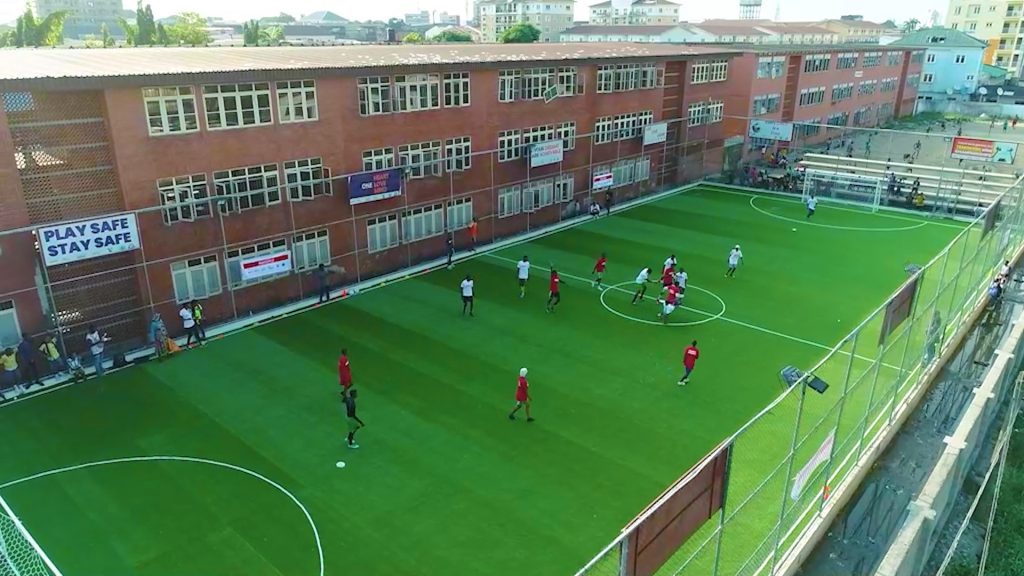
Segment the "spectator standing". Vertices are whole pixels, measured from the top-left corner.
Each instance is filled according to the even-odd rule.
[[[198,344],[203,344],[203,341],[196,328],[196,325],[192,311],[187,304],[183,304],[179,311],[179,315],[182,321],[182,326],[187,336],[186,347],[190,346],[194,336]]]
[[[36,351],[29,334],[23,332],[21,341],[19,344],[17,350],[19,365],[22,371],[22,382],[31,387],[37,385],[41,385],[39,368],[36,362]]]
[[[167,333],[166,326],[159,312],[155,312],[151,320],[149,328],[149,341],[153,344],[157,358],[162,360],[168,353],[167,342]]]
[[[2,367],[2,373],[0,373],[0,393],[13,390],[16,397],[23,393],[24,389],[20,385],[20,377],[17,359],[17,353],[13,348],[7,347],[0,355],[0,367]]]
[[[207,337],[205,330],[203,314],[203,308],[200,302],[196,300],[192,300],[190,305],[196,325],[196,329],[200,337],[205,341]]]
[[[98,377],[103,375],[105,371],[103,363],[103,356],[106,343],[112,340],[106,333],[101,334],[95,325],[90,325],[85,338],[90,350],[96,375]]]
[[[475,252],[477,243],[478,231],[478,221],[474,216],[468,226],[468,230],[471,242],[471,251]]]
[[[328,302],[330,298],[330,272],[322,262],[312,273],[316,277],[318,284],[318,295],[319,293],[318,303]]]
[[[453,237],[450,233],[447,237],[446,241],[447,263],[447,267],[449,270],[453,268],[453,260],[455,253],[455,249]]]
[[[614,196],[612,191],[608,190],[605,194],[605,202],[606,216],[610,215],[611,210],[614,202]]]
[[[48,364],[50,374],[58,374],[64,370],[64,363],[61,357],[60,351],[57,345],[56,336],[50,335],[45,337],[38,349],[40,354]]]

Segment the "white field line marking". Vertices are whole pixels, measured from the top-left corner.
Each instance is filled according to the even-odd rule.
[[[784,202],[792,202],[790,201],[767,196],[752,196],[749,201],[750,207],[756,211],[769,217],[793,223],[835,230],[847,231],[870,232],[888,232],[907,231],[912,230],[926,226],[929,222],[920,222],[914,225],[899,227],[885,227],[879,228],[833,225],[813,222],[809,219],[802,220],[778,215],[770,212],[759,207],[755,204],[755,200],[763,198]],[[835,206],[829,206],[831,210]]]
[[[718,313],[712,314],[694,309],[684,306],[677,306],[677,308],[697,311],[707,316],[703,319],[695,321],[669,322],[664,322],[650,320],[632,316],[614,309],[605,302],[605,294],[612,290],[628,284],[635,285],[635,283],[627,282],[617,284],[608,286],[603,289],[600,295],[600,301],[603,307],[608,311],[624,319],[650,325],[661,326],[691,326],[698,325],[710,322],[723,316],[726,312],[726,304],[717,294],[693,284],[688,284],[687,288],[708,294],[719,302],[721,309]],[[645,295],[641,300],[646,300],[649,298]]]
[[[794,336],[738,320],[721,315],[717,319],[792,341],[830,351],[834,348],[817,342]],[[519,261],[490,253],[483,255],[510,263],[515,263]],[[560,271],[561,275],[583,282],[592,282],[592,280]],[[683,309],[707,316],[715,316],[718,315],[690,307],[683,306]],[[610,286],[608,290],[614,290],[632,295],[632,291],[617,287],[629,282],[625,282],[615,286]],[[875,363],[876,359],[857,354],[855,358]],[[899,370],[899,366],[883,363],[888,368]],[[537,268],[544,271],[551,271],[547,268],[535,265],[530,268]],[[837,350],[840,354],[849,355],[849,351]],[[656,299],[644,296],[645,298]]]
[[[1,490],[33,480],[63,473],[107,465],[122,463],[164,461],[197,463],[210,465],[244,473],[270,485],[289,498],[301,511],[308,522],[313,533],[317,549],[319,565],[319,575],[323,576],[325,571],[323,549],[318,529],[311,515],[305,506],[292,493],[276,482],[258,473],[240,466],[209,459],[192,457],[159,455],[161,456],[144,456],[120,458],[91,462],[49,470],[0,484]]]

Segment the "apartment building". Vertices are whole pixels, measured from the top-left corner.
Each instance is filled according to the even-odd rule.
[[[679,21],[679,4],[666,0],[634,0],[623,3],[607,0],[590,6],[590,13],[589,24],[605,26],[612,25],[676,25]]]
[[[0,341],[24,331],[39,334],[59,318],[68,342],[79,345],[84,327],[95,322],[119,342],[138,341],[153,311],[172,319],[178,303],[201,299],[209,322],[219,322],[293,301],[316,290],[309,272],[321,264],[344,266],[343,283],[369,279],[443,254],[448,232],[463,247],[468,240],[460,230],[477,217],[481,239],[497,239],[553,223],[587,204],[599,175],[620,200],[657,187],[673,186],[720,170],[727,115],[746,111],[750,74],[732,70],[740,51],[720,46],[587,44],[359,46],[355,47],[0,51],[0,249],[5,270],[0,276]],[[126,242],[121,250],[92,251],[73,237],[92,228],[91,218]],[[272,272],[254,277],[248,264],[269,261]],[[644,141],[648,126],[664,126],[654,143]],[[278,256],[290,265],[273,269]]]
[[[924,60],[921,72],[921,79],[918,97],[921,106],[932,107],[938,102],[967,101],[976,91],[979,86],[984,52],[988,46],[985,42],[960,31],[948,28],[937,27],[922,29],[910,34],[887,46],[897,48],[924,50]]]
[[[540,42],[557,42],[562,31],[572,27],[575,0],[548,0],[542,2],[523,0],[480,0],[475,7],[479,12],[479,26],[484,42],[497,42],[506,30],[520,23],[530,23],[541,31]]]
[[[98,34],[105,23],[114,33],[118,30],[117,26],[118,18],[125,16],[121,0],[33,0],[31,6],[35,15],[41,19],[54,12],[65,11],[69,14],[65,21],[65,28],[64,33],[66,37],[75,38],[87,34]]]
[[[1024,13],[1024,0],[950,0],[946,15],[946,27],[966,33],[974,37],[995,45],[992,60],[984,62],[1006,69],[1011,77],[1020,77],[1020,69],[1024,62],[1022,55],[1024,51],[1024,31],[1021,26]]]

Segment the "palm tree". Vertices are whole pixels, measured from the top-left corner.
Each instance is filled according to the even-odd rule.
[[[68,13],[67,11],[58,11],[50,14],[40,21],[36,19],[30,7],[26,7],[25,13],[17,19],[14,40],[14,44],[19,47],[30,47],[53,46],[59,45],[63,40],[64,23]]]
[[[920,20],[916,18],[911,18],[903,23],[901,28],[903,32],[908,33],[916,31],[920,25]]]
[[[259,31],[259,43],[263,45],[274,46],[278,46],[285,39],[282,26],[271,26],[269,27],[261,28]]]

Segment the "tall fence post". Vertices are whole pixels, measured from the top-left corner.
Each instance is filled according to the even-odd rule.
[[[869,423],[871,419],[871,410],[875,395],[877,385],[878,377],[882,363],[882,359],[884,356],[885,346],[880,344],[878,355],[874,362],[874,372],[871,389],[865,411],[865,415],[861,430],[860,437],[858,441],[857,460],[862,456],[865,438],[868,432]]]
[[[893,387],[893,395],[891,401],[890,411],[887,422],[888,426],[892,424],[900,388],[903,381],[905,372],[904,367],[910,343],[913,338],[913,331],[916,321],[916,313],[920,299],[916,293],[909,316],[910,322],[906,329],[906,336],[903,350],[899,366],[899,373]],[[923,286],[927,269],[922,269],[918,277],[918,287]]]
[[[718,538],[716,543],[715,558],[712,576],[717,576],[719,571],[722,542],[724,538],[724,531],[726,516],[726,511],[728,495],[728,480],[724,484],[722,500],[722,504],[719,511],[719,517]],[[735,439],[729,449],[729,455],[726,464],[726,470],[731,473],[732,457],[732,449],[735,445]],[[726,480],[730,477],[730,473],[726,473]]]
[[[856,357],[856,350],[861,330],[858,330],[854,335],[844,378],[843,392],[840,398],[840,402],[836,422],[835,432],[836,436],[833,442],[829,459],[826,464],[824,479],[826,486],[830,481],[830,477],[839,443],[838,432],[841,423],[849,388],[853,363]],[[824,496],[820,501],[819,510],[819,515],[823,509],[825,502]]]
[[[781,497],[780,513],[777,525],[776,541],[773,552],[771,570],[769,573],[773,572],[778,559],[779,548],[782,543],[784,528],[783,524],[787,507],[787,501],[795,458],[797,444],[803,412],[804,403],[806,396],[807,385],[805,379],[810,375],[806,375],[798,384],[801,386],[800,397],[791,445],[784,487]]]

